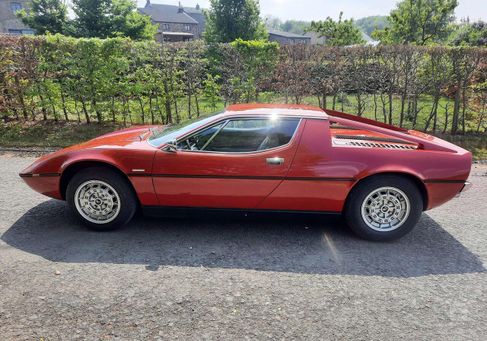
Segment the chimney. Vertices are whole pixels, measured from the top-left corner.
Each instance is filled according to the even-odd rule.
[[[145,7],[150,7],[151,5],[151,4],[150,0],[146,0],[146,4]]]
[[[182,7],[180,0],[179,3],[178,13],[180,13],[184,12],[184,10],[183,5]]]
[[[198,4],[196,4],[196,8],[195,6],[196,10],[200,10],[200,5]]]

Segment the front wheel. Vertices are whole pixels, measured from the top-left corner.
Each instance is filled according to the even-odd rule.
[[[364,180],[353,189],[347,201],[345,209],[345,217],[348,224],[357,235],[365,239],[376,241],[386,241],[399,238],[411,231],[419,220],[423,209],[423,201],[422,196],[418,188],[414,182],[406,178],[392,175],[383,175]]]
[[[73,177],[68,184],[66,194],[66,198],[71,209],[82,222],[89,227],[96,230],[113,230],[127,223],[133,216],[137,207],[137,202],[132,189],[125,178],[112,170],[101,167],[93,167],[82,170]]]

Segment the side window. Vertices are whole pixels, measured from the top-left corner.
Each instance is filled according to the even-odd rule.
[[[218,152],[229,152],[234,153],[260,151],[278,147],[289,143],[299,123],[299,119],[290,118],[276,119],[258,119],[235,119],[227,121],[225,123],[206,129],[199,133],[181,142],[181,149],[190,150],[200,150]]]
[[[195,151],[202,150],[207,146],[220,130],[221,128],[226,122],[222,122],[218,124],[209,128],[205,129],[194,135],[193,135],[186,139],[178,142],[177,148],[181,150],[191,150]]]

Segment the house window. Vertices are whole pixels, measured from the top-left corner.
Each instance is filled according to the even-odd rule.
[[[9,29],[8,32],[9,34],[14,35],[22,35],[22,30],[18,29]]]
[[[189,25],[185,25],[184,27],[185,31],[190,31],[191,30],[191,26]]]
[[[169,24],[164,24],[162,25],[164,30],[169,30],[170,28]]]
[[[10,8],[12,12],[12,13],[16,13],[18,11],[22,9],[22,4],[17,2],[11,2],[10,4]]]
[[[8,32],[11,35],[33,35],[35,33],[34,30],[30,29],[9,29]]]

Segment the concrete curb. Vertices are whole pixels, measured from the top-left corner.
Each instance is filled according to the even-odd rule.
[[[23,153],[49,153],[54,152],[62,148],[58,148],[38,147],[0,147],[0,153],[8,152]]]

